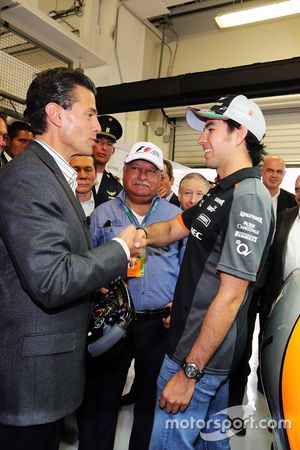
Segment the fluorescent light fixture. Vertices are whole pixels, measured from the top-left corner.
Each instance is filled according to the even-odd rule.
[[[300,0],[287,0],[285,1],[281,1],[263,6],[259,6],[248,9],[241,9],[231,13],[222,14],[215,17],[215,21],[220,28],[224,28],[248,24],[250,23],[262,21],[300,13]]]

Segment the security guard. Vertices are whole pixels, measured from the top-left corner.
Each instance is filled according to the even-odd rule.
[[[97,134],[97,141],[93,146],[93,153],[96,165],[97,179],[95,186],[93,188],[93,193],[95,201],[95,207],[106,201],[116,197],[123,187],[116,177],[111,173],[105,170],[106,165],[115,151],[115,147],[114,145],[117,140],[121,138],[123,130],[121,125],[118,120],[111,116],[107,115],[101,115],[97,117],[103,131]]]

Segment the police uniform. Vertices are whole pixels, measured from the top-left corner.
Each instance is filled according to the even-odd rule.
[[[121,184],[113,174],[104,170],[102,178],[98,192],[96,193],[95,187],[92,188],[93,193],[95,202],[95,209],[99,205],[103,203],[116,197],[123,188]]]
[[[123,188],[122,184],[118,180],[113,174],[105,170],[104,170],[99,188],[97,192],[94,186],[92,189],[93,193],[95,202],[95,208],[99,205],[103,203],[116,197],[120,192]],[[101,115],[97,117],[101,127],[102,131],[97,134],[97,139],[103,138],[110,141],[114,143],[121,138],[123,132],[122,127],[118,120],[111,116],[107,115]]]

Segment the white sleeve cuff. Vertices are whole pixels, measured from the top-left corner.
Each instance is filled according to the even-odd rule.
[[[117,241],[123,248],[126,254],[127,258],[128,262],[130,258],[130,252],[128,247],[124,240],[120,238],[116,237],[113,237],[115,238],[112,238],[112,240]]]

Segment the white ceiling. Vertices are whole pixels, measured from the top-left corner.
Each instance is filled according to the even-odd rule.
[[[166,29],[171,28],[176,32],[179,37],[199,33],[199,31],[206,32],[218,29],[214,17],[222,12],[227,12],[240,7],[246,8],[253,4],[264,4],[269,2],[269,0],[192,0],[188,1],[178,0],[124,0],[124,5],[135,14],[143,20],[149,21],[158,28],[164,27]],[[174,34],[165,33],[166,38],[170,40],[174,40]]]

